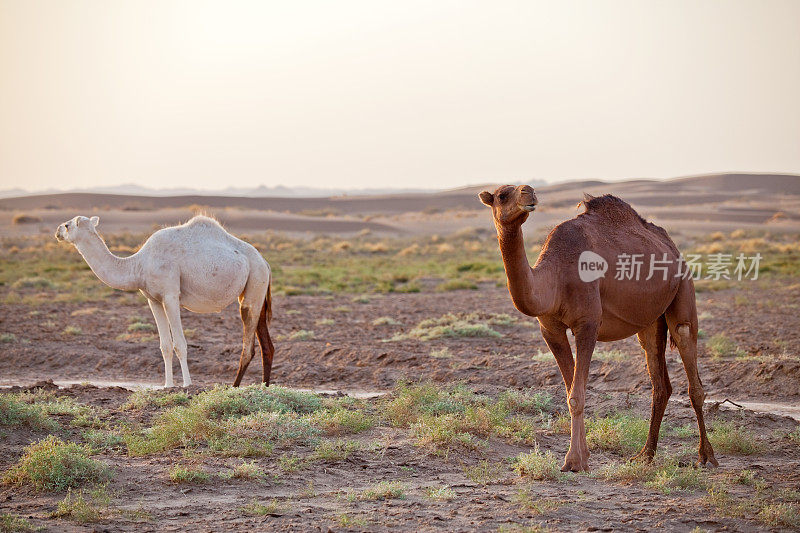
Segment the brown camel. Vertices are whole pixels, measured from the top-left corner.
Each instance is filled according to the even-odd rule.
[[[648,436],[644,448],[633,458],[648,461],[655,455],[661,422],[671,391],[665,357],[668,330],[671,344],[678,348],[689,382],[689,395],[697,418],[700,436],[698,464],[718,464],[707,436],[703,416],[704,392],[697,368],[697,339],[698,325],[693,280],[681,272],[680,254],[665,230],[644,220],[625,202],[613,196],[584,197],[585,212],[556,226],[547,237],[536,264],[531,268],[526,257],[521,226],[539,203],[531,186],[504,185],[493,193],[480,192],[480,200],[492,209],[510,294],[515,307],[523,313],[538,319],[543,337],[555,358],[564,380],[571,419],[571,442],[561,471],[581,471],[589,469],[584,419],[585,393],[591,359],[596,341],[614,341],[636,334],[646,354],[647,365],[652,384],[652,409]],[[642,261],[641,276],[616,275],[613,268],[627,257]],[[567,328],[574,334],[577,354],[574,360],[567,335]]]

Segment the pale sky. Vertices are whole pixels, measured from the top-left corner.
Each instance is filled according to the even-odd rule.
[[[397,187],[445,188],[474,183],[536,180],[655,178],[729,170],[800,173],[800,0],[546,1],[336,0],[228,1],[0,0],[0,188],[69,188],[134,183],[145,186],[220,189],[228,186]]]

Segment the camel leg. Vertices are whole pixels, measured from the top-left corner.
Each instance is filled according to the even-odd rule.
[[[168,296],[164,298],[164,309],[170,328],[174,345],[174,351],[178,358],[181,368],[183,380],[183,386],[187,387],[191,385],[191,379],[188,368],[187,359],[187,343],[183,331],[180,313],[180,305],[178,296]]]
[[[261,311],[257,326],[257,334],[262,356],[262,381],[265,385],[269,385],[271,370],[274,354],[274,346],[271,340],[267,322],[267,308],[265,303]]]
[[[588,379],[590,362],[597,339],[597,323],[587,322],[576,328],[575,334],[577,353],[572,387],[568,396],[568,405],[571,417],[571,438],[570,447],[561,471],[588,471],[588,447],[586,443],[586,436],[584,418],[584,412],[586,396],[586,387]]]
[[[567,394],[568,396],[571,389],[574,372],[574,361],[571,348],[566,333],[566,326],[556,331],[550,331],[556,328],[547,329],[540,321],[540,329],[545,342],[555,358],[563,378]]]
[[[238,387],[248,366],[254,355],[255,351],[255,337],[257,326],[258,314],[254,313],[254,309],[248,305],[246,300],[240,301],[240,314],[243,325],[243,346],[238,371],[233,384],[234,387]]]
[[[652,399],[650,423],[647,439],[643,448],[632,460],[642,459],[648,462],[653,459],[656,451],[661,423],[672,389],[668,374],[665,357],[667,334],[666,322],[663,315],[652,324],[637,334],[639,341],[646,354],[647,366],[652,385]]]
[[[173,377],[172,359],[174,348],[168,320],[162,305],[152,299],[148,299],[148,304],[153,314],[157,327],[160,340],[160,348],[165,366],[165,387],[174,387]]]
[[[708,439],[705,426],[703,412],[705,393],[699,375],[697,365],[697,336],[698,326],[693,281],[689,279],[683,281],[677,293],[665,315],[670,334],[679,351],[686,372],[689,385],[688,390],[692,406],[696,414],[700,436],[698,459],[698,465],[704,465],[710,462],[713,466],[718,466],[718,462],[715,458],[712,446]]]

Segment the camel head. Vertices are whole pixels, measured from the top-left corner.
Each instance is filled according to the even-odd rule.
[[[516,187],[512,185],[505,185],[500,187],[493,193],[486,191],[481,192],[479,196],[482,203],[492,208],[493,216],[496,224],[503,225],[524,223],[530,213],[534,211],[538,202],[533,188],[528,185],[521,185]]]
[[[65,241],[70,243],[74,243],[86,235],[92,233],[96,234],[96,228],[99,222],[99,217],[93,216],[90,218],[83,216],[77,216],[72,219],[60,225],[55,234],[55,238],[59,241]]]

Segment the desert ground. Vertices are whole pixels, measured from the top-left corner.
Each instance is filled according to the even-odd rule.
[[[590,472],[577,474],[558,471],[569,443],[569,421],[562,379],[533,318],[518,313],[510,302],[490,213],[475,197],[481,186],[429,195],[293,199],[55,195],[0,199],[0,531],[330,530],[507,531],[710,531],[797,530],[800,520],[800,177],[724,174],[665,181],[583,182],[536,188],[540,207],[525,225],[527,253],[532,264],[550,228],[575,214],[583,193],[613,193],[630,202],[645,217],[665,227],[684,254],[761,253],[758,279],[702,279],[696,283],[700,333],[700,372],[707,394],[705,412],[719,468],[695,468],[698,434],[678,351],[667,350],[667,362],[674,391],[665,415],[655,460],[650,464],[627,461],[642,447],[647,433],[651,390],[644,355],[635,338],[598,344],[591,365],[587,404]],[[260,386],[261,360],[254,358],[241,389],[231,389],[241,350],[241,323],[235,305],[218,314],[183,313],[193,386],[162,389],[164,369],[153,319],[142,296],[105,288],[73,248],[52,238],[56,225],[78,214],[100,216],[100,230],[114,254],[129,255],[157,228],[184,221],[199,211],[216,216],[229,230],[255,245],[273,267],[275,357],[270,388]]]

